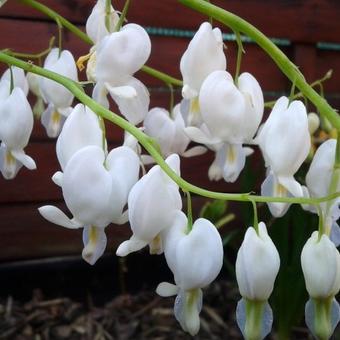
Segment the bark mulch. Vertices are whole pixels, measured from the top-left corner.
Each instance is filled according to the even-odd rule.
[[[144,291],[134,295],[119,295],[111,301],[100,307],[94,305],[92,296],[89,295],[86,302],[79,302],[66,298],[60,298],[49,300],[45,300],[40,290],[35,290],[31,301],[24,303],[14,300],[10,296],[6,299],[0,300],[0,339],[23,340],[60,340],[64,339],[73,340],[106,340],[145,339],[164,340],[191,339],[192,337],[183,332],[173,315],[173,308],[174,298],[161,298],[154,292]],[[213,284],[204,291],[204,305],[201,315],[201,329],[195,339],[242,339],[236,325],[234,317],[234,310],[238,293],[229,283],[222,281]]]

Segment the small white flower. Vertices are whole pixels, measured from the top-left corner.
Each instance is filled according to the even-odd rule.
[[[269,117],[260,131],[256,139],[261,149],[266,165],[269,169],[269,173],[261,188],[261,194],[267,196],[273,196],[286,197],[291,195],[298,197],[303,196],[303,191],[301,185],[294,179],[294,175],[308,155],[310,148],[310,136],[308,128],[308,122],[306,109],[304,105],[301,101],[294,101],[289,104],[289,99],[285,97],[281,97],[276,103]],[[283,215],[288,208],[289,204],[277,203],[269,203],[268,206],[274,216],[279,217]]]
[[[103,150],[97,146],[88,146],[81,149],[73,155],[66,165],[64,173],[59,173],[59,179],[66,205],[73,215],[72,219],[68,218],[61,210],[53,206],[44,206],[38,209],[44,218],[53,223],[72,229],[84,227],[83,239],[86,240],[83,255],[86,261],[93,264],[104,251],[106,244],[106,238],[103,230],[110,222],[121,224],[127,222],[127,212],[123,212],[128,196],[130,190],[137,180],[139,172],[139,160],[135,153],[128,147],[120,147],[113,149],[105,160],[105,154]]]
[[[332,241],[325,235],[322,235],[320,239],[317,231],[316,230],[308,240],[303,249],[301,255],[301,263],[304,275],[307,291],[312,298],[320,299],[334,297],[339,292],[340,286],[340,254]]]
[[[103,138],[103,132],[100,126],[99,117],[90,109],[82,104],[77,104],[66,120],[61,132],[57,140],[56,149],[57,156],[62,170],[64,170],[68,161],[77,151],[86,146],[93,145],[100,147],[106,146],[106,142]]]
[[[21,88],[21,89],[25,95],[26,96],[27,96],[29,87],[28,84],[24,71],[20,68],[13,66],[11,66],[11,70],[7,69],[3,74],[0,80],[0,100],[7,98],[10,94],[11,80],[12,75],[13,77],[13,82],[12,86]],[[11,76],[11,72],[12,70],[12,74]]]
[[[144,121],[145,133],[157,141],[161,149],[163,156],[166,157],[173,153],[186,157],[190,157],[202,154],[207,150],[203,147],[196,147],[186,150],[190,142],[189,137],[184,133],[185,123],[180,110],[180,105],[176,105],[173,110],[171,118],[169,112],[162,108],[152,108],[147,115]]]
[[[258,226],[258,235],[253,226],[247,229],[243,242],[238,252],[236,262],[236,276],[240,292],[243,297],[249,300],[266,301],[271,295],[276,277],[278,273],[280,265],[280,260],[278,252],[274,244],[268,234],[264,223],[260,222]]]
[[[109,27],[109,31],[107,30],[106,23],[106,0],[98,0],[93,8],[91,13],[87,20],[86,25],[86,32],[93,42],[96,44],[102,40],[106,36],[112,32],[116,26],[119,20],[119,16],[117,12],[110,5]]]
[[[173,225],[168,229],[164,231],[164,252],[169,267],[173,272],[176,285],[164,282],[157,287],[157,293],[162,296],[166,296],[177,295],[174,307],[174,313],[176,318],[180,323],[183,329],[193,335],[198,333],[200,325],[199,314],[202,308],[202,288],[206,287],[214,280],[221,270],[223,262],[223,247],[221,238],[215,226],[208,220],[201,218],[195,221],[190,232],[188,231],[187,218],[182,212],[178,212],[174,219]]]
[[[49,105],[46,110],[42,113],[41,120],[46,129],[48,137],[57,137],[64,121],[71,111],[72,110],[71,105],[73,101],[74,97],[70,91],[60,84],[52,80],[40,76],[39,82],[41,93],[45,102]],[[59,57],[59,48],[55,48],[50,51],[44,63],[44,68],[62,75],[76,81],[78,80],[77,69],[73,56],[69,51],[65,50],[61,52]]]
[[[217,180],[222,177],[229,182],[234,182],[238,177],[245,164],[245,158],[249,153],[249,149],[242,146],[243,143],[250,143],[257,130],[262,118],[264,106],[262,90],[254,77],[248,73],[242,73],[238,79],[238,86],[235,85],[232,77],[228,72],[222,71],[215,71],[208,76],[204,81],[201,88],[199,96],[199,100],[203,122],[200,128],[190,127],[186,128],[186,132],[192,140],[202,143],[213,149],[216,153],[216,159],[211,168],[209,175],[210,178]]]
[[[23,165],[31,170],[36,169],[36,165],[33,159],[27,155],[25,153],[23,149],[27,146],[33,127],[33,114],[24,92],[20,87],[15,87],[11,93],[8,92],[8,97],[0,99],[0,138],[1,142],[0,151],[0,169],[5,179],[10,179],[14,178],[21,167]]]
[[[182,91],[182,95],[187,101],[186,105],[188,114],[188,125],[197,126],[201,124],[200,110],[198,100],[199,91],[204,80],[211,72],[218,70],[225,70],[227,62],[223,50],[223,43],[222,34],[219,28],[212,28],[211,24],[204,21],[190,42],[180,61],[180,68],[182,75],[184,85]]]
[[[334,139],[329,139],[321,144],[315,153],[314,157],[310,165],[310,167],[306,175],[306,183],[307,187],[303,187],[305,197],[320,197],[327,196],[331,189],[335,191],[340,191],[340,182],[339,180],[335,188],[330,188],[333,172],[338,170],[334,168],[336,152],[336,145],[337,141]],[[338,198],[330,202],[326,202],[320,203],[321,212],[324,225],[326,232],[330,237],[330,239],[334,242],[337,247],[340,243],[340,229],[337,221],[340,216],[340,208],[339,210],[340,199]],[[303,206],[303,208],[319,215],[319,212],[314,205]]]
[[[182,200],[179,191],[178,185],[169,178],[157,164],[133,186],[128,198],[129,220],[133,234],[131,238],[120,245],[116,252],[118,256],[125,256],[132,252],[139,250],[149,244],[151,254],[159,254],[163,252],[163,248],[161,232],[168,228],[172,225],[174,216],[182,207]],[[180,170],[180,160],[177,154],[173,154],[166,159],[167,164],[179,175]]]
[[[104,106],[108,107],[109,103],[106,97],[108,92],[117,103],[123,116],[124,116],[134,124],[141,122],[148,111],[149,99],[149,93],[145,86],[138,80],[131,76],[143,66],[149,57],[151,50],[151,44],[150,39],[146,31],[141,26],[134,24],[127,24],[118,32],[112,33],[104,38],[97,46],[96,53],[95,72],[91,72],[97,83],[93,92],[93,98]]]

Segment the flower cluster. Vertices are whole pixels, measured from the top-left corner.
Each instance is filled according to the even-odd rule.
[[[286,215],[292,201],[286,198],[318,198],[340,191],[339,169],[336,163],[338,148],[336,139],[329,139],[322,143],[316,151],[306,176],[305,185],[301,185],[294,177],[311,152],[311,136],[318,128],[319,120],[308,114],[304,102],[283,96],[278,99],[264,122],[264,96],[260,85],[253,75],[245,71],[234,78],[228,71],[221,30],[206,22],[202,23],[181,58],[180,66],[183,82],[181,101],[170,106],[170,110],[159,107],[150,108],[150,96],[147,88],[135,75],[147,61],[151,53],[151,41],[145,29],[134,23],[122,24],[124,18],[111,6],[108,11],[106,0],[98,0],[86,22],[86,32],[94,44],[87,55],[75,61],[70,51],[53,48],[48,52],[43,68],[69,78],[73,82],[78,82],[78,71],[86,67],[87,80],[93,84],[92,99],[106,108],[110,108],[110,100],[114,101],[121,115],[131,124],[139,128],[158,151],[174,174],[180,176],[180,157],[198,156],[210,150],[214,152],[215,158],[208,171],[209,180],[235,182],[239,177],[249,156],[258,148],[262,153],[267,175],[260,188],[273,218]],[[121,225],[129,222],[132,234],[130,238],[121,243],[116,251],[117,256],[124,256],[148,246],[151,254],[164,254],[168,266],[173,274],[173,283],[161,282],[155,291],[162,297],[175,296],[174,315],[185,332],[194,335],[198,333],[203,300],[203,290],[218,276],[223,264],[223,244],[220,234],[212,222],[202,217],[192,221],[190,206],[186,215],[183,211],[179,184],[169,177],[151,156],[143,155],[141,146],[135,137],[126,133],[121,146],[108,147],[103,119],[81,102],[73,107],[74,95],[62,85],[52,80],[11,67],[0,78],[0,170],[4,178],[13,180],[22,165],[32,170],[36,168],[35,161],[24,152],[32,132],[34,116],[41,114],[41,121],[49,137],[56,138],[56,153],[60,168],[52,177],[52,181],[60,188],[71,218],[56,206],[48,205],[39,208],[40,214],[47,220],[68,229],[83,228],[83,259],[92,265],[103,255],[107,244],[105,229],[112,223]],[[318,214],[320,221],[319,231],[315,231],[307,241],[301,252],[301,266],[310,300],[306,303],[306,324],[317,338],[328,340],[340,319],[340,308],[335,298],[340,289],[340,254],[336,247],[340,244],[340,228],[337,223],[340,215],[339,197],[316,205],[302,205],[305,210]],[[264,222],[257,223],[257,213],[253,225],[247,229],[236,259],[236,277],[241,297],[236,310],[236,317],[239,328],[246,339],[263,339],[272,330],[273,314],[269,302],[280,267],[280,256]],[[29,89],[38,99],[33,111],[26,97]]]

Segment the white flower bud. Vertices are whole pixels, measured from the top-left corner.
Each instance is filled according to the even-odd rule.
[[[309,294],[312,298],[326,298],[335,296],[339,292],[340,286],[340,256],[339,252],[335,246],[326,235],[322,235],[319,240],[319,234],[316,230],[308,240],[303,248],[301,255],[301,262],[307,290]]]
[[[266,301],[271,295],[276,277],[278,273],[280,265],[280,260],[278,252],[274,244],[268,234],[264,223],[260,222],[258,226],[258,235],[253,227],[248,228],[245,235],[244,240],[237,254],[236,267],[236,275],[240,293],[246,299],[251,300]]]

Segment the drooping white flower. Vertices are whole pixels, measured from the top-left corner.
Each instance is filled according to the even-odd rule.
[[[248,228],[241,246],[238,252],[236,263],[236,276],[240,292],[243,297],[250,300],[266,301],[271,295],[276,277],[278,273],[280,265],[280,260],[278,252],[274,244],[268,234],[264,223],[260,222],[258,226],[258,234],[253,227]]]
[[[223,43],[222,34],[219,28],[212,28],[211,24],[204,21],[190,42],[180,61],[180,68],[183,79],[183,85],[182,94],[186,101],[188,117],[188,125],[198,126],[201,124],[200,109],[198,101],[198,97],[201,86],[205,78],[214,71],[219,70],[225,70],[227,62],[223,50]]]
[[[301,255],[301,263],[307,290],[310,296],[314,298],[326,298],[335,296],[339,292],[340,286],[340,256],[339,252],[335,246],[326,235],[322,235],[319,239],[319,233],[315,230],[304,246]]]
[[[294,175],[308,155],[310,148],[310,136],[308,128],[308,122],[306,109],[304,105],[301,101],[292,101],[290,104],[288,97],[281,97],[275,104],[269,117],[258,134],[257,140],[262,152],[269,173],[262,186],[261,191],[262,195],[285,197],[291,195],[298,197],[303,196],[303,191],[301,185],[294,179]],[[287,210],[290,204],[280,203],[269,203],[268,205],[271,212],[275,217],[281,217]]]
[[[139,250],[147,245],[150,245],[150,252],[159,254],[163,252],[161,232],[171,226],[175,215],[182,207],[182,200],[179,191],[178,185],[169,178],[157,164],[133,186],[128,198],[129,220],[133,234],[129,240],[123,242],[119,247],[116,252],[118,256],[125,256],[132,252]],[[180,160],[178,154],[172,154],[166,160],[167,163],[178,175],[180,171]]]
[[[65,168],[67,163],[77,151],[86,146],[92,145],[96,145],[101,148],[106,142],[103,138],[103,132],[100,126],[99,117],[91,110],[83,104],[77,104],[66,120],[61,132],[57,140],[56,147],[56,151],[58,160],[63,171]]]
[[[310,296],[310,298],[306,304],[305,309],[305,320],[308,327],[314,336],[319,339],[329,339],[333,333],[340,319],[340,307],[335,298],[340,289],[340,254],[333,242],[324,233],[321,237],[316,230],[307,241],[303,248],[301,255],[301,264],[305,280],[306,288]]]
[[[186,157],[189,157],[199,155],[205,152],[205,148],[199,146],[186,150],[190,142],[189,137],[184,133],[185,123],[180,110],[180,105],[177,105],[173,108],[172,117],[166,109],[156,107],[149,111],[144,121],[145,133],[157,141],[161,149],[163,156],[166,157],[173,153]]]
[[[229,182],[234,182],[238,177],[245,164],[245,158],[249,153],[249,149],[242,146],[243,143],[250,143],[257,130],[262,118],[264,106],[262,90],[254,77],[248,73],[242,73],[238,79],[238,86],[235,85],[232,77],[228,72],[222,71],[215,71],[206,78],[202,85],[199,96],[199,100],[203,122],[200,128],[192,127],[186,128],[186,132],[192,140],[212,146],[217,145],[213,148],[217,152],[216,161],[209,177],[215,179],[219,179],[222,173],[224,179]]]
[[[33,73],[29,72],[26,77],[29,86],[29,90],[36,96],[36,102],[33,107],[32,111],[36,117],[40,117],[41,115],[45,110],[44,102],[41,91],[40,86],[40,80],[41,76],[38,75]]]
[[[44,100],[48,105],[47,109],[42,113],[41,120],[46,130],[49,137],[57,137],[64,121],[71,111],[71,107],[74,97],[70,91],[60,84],[52,80],[40,76],[39,82],[41,93]],[[74,59],[70,51],[64,50],[59,54],[59,48],[53,48],[46,58],[44,65],[45,69],[55,72],[76,81],[78,80],[77,69]]]
[[[238,325],[242,333],[245,338],[263,339],[271,331],[273,320],[273,314],[270,306],[267,301],[272,293],[275,280],[279,270],[280,264],[280,258],[277,249],[268,234],[264,222],[258,223],[258,233],[253,227],[249,227],[237,255],[236,264],[236,276],[240,293],[242,298],[238,303],[236,311],[236,316]]]
[[[108,92],[117,103],[123,116],[134,124],[141,122],[148,111],[149,99],[149,94],[144,84],[132,76],[136,72],[143,66],[149,57],[151,50],[151,44],[150,39],[146,31],[140,26],[136,24],[127,24],[118,32],[112,33],[104,38],[97,46],[95,60],[95,65],[91,66],[96,70],[91,72],[93,78],[97,82],[93,92],[94,99],[108,108],[107,94]]]
[[[0,169],[5,179],[10,179],[14,178],[19,170],[23,165],[31,170],[36,169],[36,164],[32,158],[25,154],[24,149],[27,145],[33,128],[33,114],[24,92],[20,87],[15,87],[11,93],[8,92],[8,96],[1,99],[0,102],[0,138],[1,142],[0,149]]]
[[[200,325],[199,314],[202,308],[202,288],[206,287],[214,280],[221,270],[223,262],[223,247],[221,238],[215,226],[208,220],[201,218],[195,221],[190,231],[188,231],[188,221],[186,216],[182,212],[178,212],[175,217],[173,225],[164,232],[164,251],[167,262],[174,275],[176,286],[163,281],[157,288],[157,293],[162,296],[168,296],[177,295],[174,307],[174,313],[176,318],[180,323],[183,329],[193,335],[198,333]]]
[[[27,96],[29,87],[28,88],[28,83],[24,72],[22,69],[11,65],[11,69],[7,69],[3,74],[0,80],[0,100],[5,99],[10,95],[11,81],[12,76],[13,78],[13,82],[12,87],[17,87],[21,88],[21,89],[25,95],[26,96]],[[12,71],[12,75],[11,74]]]
[[[303,187],[305,197],[315,197],[315,198],[327,196],[331,189],[335,191],[335,192],[340,190],[340,181],[337,182],[336,188],[330,188],[333,172],[338,170],[334,169],[336,150],[336,139],[329,139],[321,144],[316,151],[306,176],[306,183],[307,187]],[[340,204],[340,200],[338,198],[332,202],[324,202],[319,204],[321,210],[323,223],[327,233],[337,247],[340,243],[340,229],[337,223],[340,213],[338,206]],[[319,212],[314,205],[309,206],[304,206],[305,209],[318,214]]]
[[[83,237],[85,242],[85,247],[83,253],[84,259],[91,264],[95,263],[99,256],[104,252],[106,244],[106,238],[103,230],[110,222],[121,224],[127,222],[127,212],[123,212],[128,196],[130,190],[137,180],[139,172],[139,160],[135,153],[128,147],[120,147],[113,149],[105,159],[105,153],[99,146],[91,146],[84,147],[75,153],[67,163],[65,169],[64,173],[59,175],[59,179],[66,205],[74,217],[72,219],[68,218],[61,210],[53,206],[46,206],[39,208],[39,211],[44,218],[53,223],[72,229],[84,227]]]
[[[102,40],[106,36],[112,32],[116,26],[119,20],[119,16],[117,12],[116,12],[111,5],[110,7],[109,26],[109,30],[107,29],[106,24],[106,0],[98,0],[93,8],[91,13],[86,22],[86,32],[93,42],[96,44]]]

